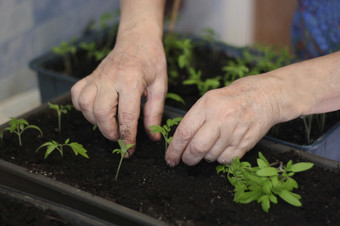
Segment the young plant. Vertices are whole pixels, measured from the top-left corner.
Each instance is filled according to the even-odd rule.
[[[1,132],[0,130],[0,138],[2,138],[5,131],[10,131],[8,132],[17,134],[19,142],[19,145],[22,146],[22,141],[21,137],[23,132],[28,129],[35,129],[39,131],[42,137],[43,135],[43,134],[41,130],[38,126],[34,125],[30,125],[27,120],[23,119],[17,119],[13,117],[11,117],[9,123],[9,127],[4,128]]]
[[[49,108],[55,110],[56,110],[58,117],[58,130],[60,135],[61,131],[61,115],[63,114],[67,114],[69,110],[70,111],[73,107],[73,105],[63,105],[53,104],[50,102],[48,102]]]
[[[150,133],[161,133],[165,141],[165,151],[166,151],[168,146],[170,143],[172,139],[172,135],[170,138],[169,135],[170,131],[171,133],[171,127],[177,125],[182,119],[182,117],[178,117],[171,119],[167,119],[166,124],[162,125],[164,126],[153,125],[148,128],[151,129]]]
[[[190,67],[189,70],[189,74],[190,74],[189,78],[183,81],[183,85],[196,85],[198,90],[199,90],[201,96],[202,96],[208,91],[212,89],[218,88],[220,85],[220,76],[215,77],[213,78],[209,78],[205,80],[201,80],[201,76],[202,74],[200,70],[196,72],[193,68]]]
[[[166,96],[166,98],[171,99],[178,102],[183,103],[181,104],[185,105],[185,101],[184,100],[181,96],[175,93],[167,93]]]
[[[118,139],[118,143],[120,147],[120,149],[116,149],[111,153],[116,153],[121,155],[120,161],[116,172],[115,179],[116,181],[118,178],[118,177],[121,166],[123,160],[125,155],[128,153],[128,149],[130,148],[135,144],[127,144],[122,140]]]
[[[175,85],[179,75],[178,72],[179,69],[184,69],[188,70],[188,68],[192,66],[193,52],[193,46],[191,40],[192,39],[178,37],[178,35],[174,34],[168,34],[164,36],[164,40],[163,40],[165,52],[167,57],[168,66],[169,84],[171,84]]]
[[[311,142],[311,133],[312,127],[313,115],[308,115],[304,116],[301,116],[302,119],[304,124],[305,132],[307,143],[308,144],[312,143]]]
[[[46,142],[39,147],[38,148],[36,151],[37,153],[41,148],[46,147],[46,150],[44,158],[45,160],[54,150],[58,150],[62,157],[63,155],[63,147],[66,146],[70,147],[77,156],[79,154],[86,158],[89,158],[87,154],[87,150],[80,144],[76,142],[69,143],[69,139],[66,139],[64,144],[60,144],[57,142],[53,140],[49,142]]]
[[[62,56],[64,63],[65,69],[65,73],[69,75],[71,75],[72,71],[72,57],[75,57],[76,53],[76,47],[74,44],[76,39],[74,38],[69,42],[64,41],[58,46],[56,46],[52,48],[52,52],[58,55]]]
[[[259,151],[259,157],[257,160],[257,167],[252,167],[250,163],[245,161],[240,161],[238,157],[234,159],[231,164],[225,165],[220,165],[216,167],[217,173],[221,172],[226,173],[229,181],[234,187],[234,200],[235,202],[244,204],[256,201],[261,204],[263,210],[267,213],[270,207],[270,202],[277,204],[277,195],[282,199],[288,203],[295,206],[303,206],[299,200],[301,196],[291,191],[295,188],[299,188],[297,182],[292,178],[295,173],[305,171],[313,167],[313,163],[301,162],[293,164],[292,160],[289,160],[285,167],[281,162],[277,162],[270,164],[264,156]],[[278,164],[280,165],[276,168],[272,166]]]
[[[246,76],[249,71],[249,68],[245,65],[239,62],[240,61],[236,62],[230,61],[227,66],[225,66],[221,69],[227,73],[224,76],[224,85],[227,86],[237,79],[241,78],[245,76]]]
[[[80,48],[84,49],[87,53],[87,58],[90,59],[94,58],[96,61],[100,61],[106,57],[110,51],[110,49],[106,47],[101,48],[103,49],[98,49],[95,43],[96,42],[85,43],[87,42],[81,42],[79,45]]]

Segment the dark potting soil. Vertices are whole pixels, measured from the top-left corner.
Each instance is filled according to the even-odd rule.
[[[44,133],[43,138],[35,130],[26,130],[23,135],[23,146],[19,147],[16,135],[6,132],[0,143],[0,158],[27,168],[28,172],[36,174],[41,174],[148,215],[173,225],[261,225],[265,224],[276,225],[336,225],[340,218],[340,181],[339,172],[334,172],[315,166],[311,170],[294,175],[300,186],[294,191],[302,196],[302,207],[294,207],[279,199],[278,204],[272,204],[268,214],[262,211],[261,206],[255,202],[246,205],[233,203],[233,188],[229,183],[225,175],[216,174],[216,163],[207,163],[203,161],[192,168],[182,164],[174,168],[168,167],[164,160],[164,145],[162,141],[154,142],[148,139],[140,121],[135,154],[128,160],[124,160],[117,182],[114,178],[120,155],[112,154],[112,150],[118,147],[116,143],[109,141],[102,136],[98,130],[93,131],[92,125],[86,121],[80,112],[74,111],[62,116],[62,136],[58,136],[56,112],[50,110],[46,110],[27,117],[30,124],[38,125]],[[44,161],[44,151],[35,153],[36,148],[46,141],[55,140],[62,142],[69,137],[71,142],[81,143],[88,150],[89,160],[75,155],[70,149],[64,148],[64,157],[55,151]],[[291,158],[295,162],[304,160],[293,152],[281,154],[271,150],[254,148],[242,159],[249,161],[254,165],[258,150],[262,152],[269,161],[281,160],[285,163]]]

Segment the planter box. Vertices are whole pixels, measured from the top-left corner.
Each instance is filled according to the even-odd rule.
[[[43,103],[62,94],[63,93],[68,92],[75,82],[79,80],[79,77],[69,76],[46,68],[46,65],[50,65],[56,63],[61,63],[61,59],[52,53],[50,52],[30,62],[30,68],[37,72],[41,97]],[[340,122],[338,118],[334,125],[312,143],[308,145],[304,145],[301,143],[295,143],[291,140],[278,137],[269,134],[264,138],[272,141],[286,145],[290,147],[312,153],[324,157],[338,161],[340,161],[340,149],[340,139],[336,139],[340,133]],[[247,48],[238,48],[221,43],[218,42],[213,45],[195,36],[184,36],[193,40],[193,43],[199,43],[199,46],[206,49],[199,51],[206,53],[204,50],[212,50],[224,57],[234,58],[242,56],[242,52]],[[184,110],[188,110],[199,97],[196,90],[195,92],[188,95],[187,105]],[[101,40],[105,34],[103,33],[97,35],[93,34],[89,37],[82,38],[82,40]],[[202,62],[203,67],[210,65],[219,69],[221,65],[211,65],[215,62],[210,57],[206,62]],[[169,92],[176,92],[177,90],[188,91],[188,87],[180,87],[177,86],[173,87],[169,87]],[[179,109],[183,106],[170,100],[165,103]],[[300,133],[300,130],[296,129],[290,133],[294,134]],[[83,74],[86,75],[92,71],[87,72]],[[223,57],[215,57],[218,59]],[[206,63],[211,60],[213,62]],[[301,125],[303,127],[302,122]]]
[[[90,226],[109,225],[110,223],[86,214],[71,208],[58,204],[52,202],[33,195],[16,190],[6,186],[0,185],[0,204],[1,208],[0,223],[2,225],[19,225],[17,224],[26,225],[86,225]]]
[[[339,121],[315,141],[312,144],[308,145],[300,145],[270,136],[266,136],[263,138],[274,142],[283,144],[289,147],[301,150],[320,156],[340,162],[340,138],[339,140],[340,134],[340,121]]]
[[[116,143],[108,141],[83,118],[80,112],[72,111],[68,114],[63,116],[62,127],[63,132],[60,138],[55,128],[57,124],[55,112],[44,105],[22,116],[32,124],[40,126],[44,133],[44,137],[40,137],[36,132],[27,130],[23,135],[23,146],[18,148],[17,137],[13,134],[6,133],[0,143],[0,183],[13,188],[68,207],[80,212],[113,224],[124,225],[223,225],[261,224],[265,222],[275,225],[302,224],[336,224],[340,219],[338,211],[340,207],[340,192],[339,163],[293,149],[264,139],[251,151],[247,153],[244,159],[254,164],[258,151],[262,152],[270,162],[278,159],[286,163],[290,158],[294,161],[310,161],[316,164],[310,171],[297,174],[295,178],[301,187],[295,191],[302,196],[303,207],[299,208],[291,206],[280,200],[278,204],[272,205],[268,214],[264,213],[258,203],[251,203],[247,205],[233,203],[232,188],[224,175],[217,175],[215,169],[217,163],[207,163],[203,161],[196,166],[190,167],[181,164],[174,168],[167,167],[164,158],[164,142],[153,142],[148,139],[140,122],[137,140],[136,152],[131,159],[123,161],[122,167],[118,180],[114,182],[114,176],[120,156],[110,153],[117,147]],[[71,151],[65,148],[63,158],[57,153],[53,153],[44,161],[42,152],[35,153],[36,148],[43,143],[52,139],[62,141],[67,138],[80,143],[88,150],[89,159],[74,155]],[[166,108],[165,117],[173,118],[182,115],[176,109]],[[61,104],[70,103],[70,96],[68,95],[52,102]],[[1,125],[1,129],[8,125]]]

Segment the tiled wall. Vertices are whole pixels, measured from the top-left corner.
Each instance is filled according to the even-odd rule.
[[[37,81],[36,74],[28,68],[29,61],[35,57],[47,51],[52,47],[65,40],[69,40],[73,37],[79,37],[89,22],[97,19],[105,12],[113,11],[119,7],[119,0],[0,0],[0,102],[14,95],[33,88],[37,86]]]

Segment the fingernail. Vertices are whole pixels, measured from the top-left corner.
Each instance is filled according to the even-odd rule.
[[[167,160],[167,162],[168,166],[173,167],[177,166],[176,165],[176,163],[171,160]]]

